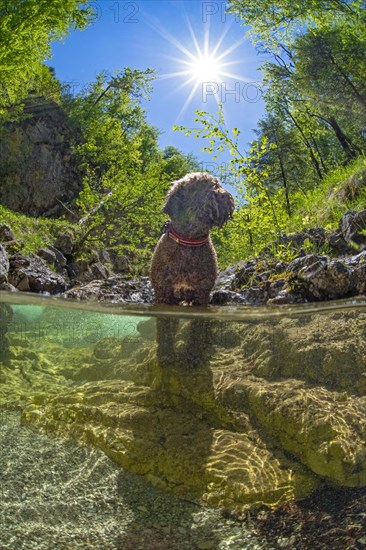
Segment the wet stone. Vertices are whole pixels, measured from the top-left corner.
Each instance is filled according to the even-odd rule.
[[[5,248],[0,244],[0,284],[4,282],[7,282],[9,267],[9,262],[8,255]]]
[[[0,242],[13,241],[14,239],[14,235],[10,226],[6,224],[0,224]]]

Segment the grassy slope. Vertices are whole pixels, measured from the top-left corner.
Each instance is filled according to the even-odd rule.
[[[289,227],[289,231],[293,232],[308,228],[321,227],[328,229],[336,229],[339,221],[343,214],[348,210],[360,211],[366,207],[366,157],[360,157],[352,163],[346,166],[337,168],[330,172],[324,179],[322,183],[313,190],[306,193],[306,195],[299,198],[298,204]],[[356,181],[364,180],[363,186],[358,187],[358,193],[355,193],[356,185]]]
[[[30,217],[10,210],[0,204],[0,223],[4,223],[10,226],[13,231],[15,239],[24,242],[23,254],[35,252],[40,248],[53,243],[59,232],[68,227],[70,227],[70,223],[62,220]]]

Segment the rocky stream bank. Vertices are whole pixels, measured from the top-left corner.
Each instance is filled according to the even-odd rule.
[[[211,298],[211,305],[261,305],[302,303],[353,297],[366,294],[366,210],[359,212],[349,211],[341,218],[337,232],[327,232],[323,229],[312,229],[291,235],[283,235],[272,247],[268,247],[256,258],[230,266],[220,273]],[[54,243],[39,250],[37,254],[23,255],[21,251],[22,244],[15,240],[11,228],[3,224],[0,228],[0,290],[36,292],[61,295],[66,298],[101,301],[147,303],[153,302],[153,293],[148,277],[130,278],[128,259],[110,250],[94,251],[88,259],[75,259],[75,249],[72,236],[66,232],[60,235]]]

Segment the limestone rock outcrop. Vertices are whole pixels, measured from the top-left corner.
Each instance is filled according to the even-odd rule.
[[[74,134],[67,116],[55,102],[48,102],[41,98],[31,98],[26,101],[24,111],[24,118],[18,122],[8,123],[4,126],[0,142],[0,203],[13,210],[33,216],[47,216],[56,217],[67,212],[61,203],[70,204],[80,191],[82,186],[82,176],[79,166],[79,160],[71,148],[71,144]]]
[[[352,211],[348,211],[341,219],[339,223],[339,229],[342,235],[346,242],[362,250],[366,247],[366,210],[363,210],[359,212]]]
[[[211,303],[215,305],[238,304],[248,305],[287,304],[322,301],[362,295],[366,292],[366,250],[361,252],[338,258],[332,258],[331,256],[314,253],[300,255],[290,262],[280,262],[273,260],[260,258],[241,262],[235,266],[231,266],[221,273],[215,286]]]

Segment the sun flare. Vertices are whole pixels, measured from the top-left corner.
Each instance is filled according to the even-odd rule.
[[[208,82],[217,82],[220,77],[220,73],[222,70],[222,65],[213,55],[205,54],[199,54],[193,61],[189,63],[189,67],[188,69],[195,78],[199,83]]]
[[[214,45],[210,44],[209,27],[205,28],[203,39],[200,44],[189,20],[187,18],[187,25],[191,40],[183,43],[157,23],[151,25],[165,38],[169,44],[179,50],[182,55],[180,57],[170,55],[166,56],[170,61],[174,61],[176,70],[158,75],[160,79],[180,79],[181,83],[175,88],[175,92],[188,87],[189,92],[182,108],[177,118],[178,121],[198,92],[202,99],[205,86],[214,84],[214,89],[218,90],[223,87],[232,85],[233,81],[249,82],[246,76],[229,72],[228,67],[237,64],[239,60],[230,59],[231,55],[243,42],[242,38],[228,47],[224,51],[220,50],[230,26],[227,26],[221,36],[216,37]],[[214,99],[219,103],[221,99],[219,95],[214,95]]]

